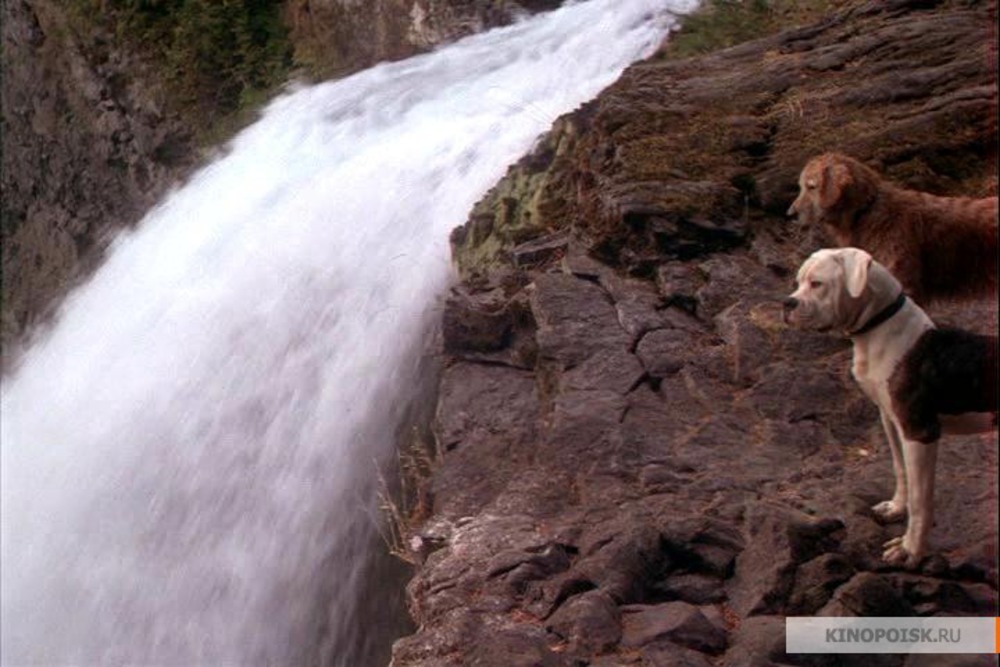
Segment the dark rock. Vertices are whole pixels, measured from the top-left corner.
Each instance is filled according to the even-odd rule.
[[[753,317],[754,311],[748,302],[741,300],[719,313],[715,318],[716,329],[731,351],[733,369],[732,376],[733,382],[745,384],[758,379],[760,368],[772,363],[776,349],[775,329],[767,330]]]
[[[868,655],[800,654],[789,654],[785,652],[786,620],[784,616],[753,616],[742,620],[732,634],[730,646],[721,663],[726,667],[759,667],[783,665],[799,665],[811,667],[839,667],[843,665],[862,667],[870,664],[876,667],[888,666],[898,663],[898,656],[887,656],[890,660],[886,662],[881,661],[877,655],[874,660]]]
[[[615,274],[606,274],[601,277],[600,282],[614,302],[619,322],[624,330],[631,336],[633,342],[638,340],[646,332],[661,328],[673,326],[673,313],[666,312],[667,302],[648,281],[620,277]]]
[[[714,576],[696,573],[672,574],[663,583],[656,586],[655,590],[667,600],[679,600],[697,605],[711,604],[723,601],[726,596],[722,580]]]
[[[508,344],[513,326],[513,317],[508,307],[507,299],[499,287],[484,294],[472,294],[460,289],[454,290],[446,301],[442,321],[442,329],[445,351],[455,353],[466,351],[490,351],[503,348]]]
[[[600,452],[621,453],[620,423],[627,407],[627,401],[621,394],[608,390],[592,390],[588,391],[575,391],[557,395],[549,420],[549,427],[545,436],[546,449],[541,460],[554,465],[569,466],[582,471],[607,471],[614,460],[606,456],[600,456]],[[626,461],[618,460],[619,465]],[[630,466],[636,462],[628,461]]]
[[[816,616],[911,616],[915,614],[913,608],[884,575],[880,575],[869,572],[861,572],[837,589],[832,600],[816,612]]]
[[[914,654],[906,657],[903,667],[996,667],[998,663],[996,655],[974,655],[968,654],[964,655],[946,654]]]
[[[454,449],[462,442],[473,442],[499,438],[508,444],[531,439],[534,435],[534,421],[537,417],[538,406],[534,390],[535,384],[531,375],[519,370],[465,363],[457,363],[446,369],[442,378],[436,428],[439,445],[446,450]]]
[[[992,615],[996,608],[996,591],[986,585],[962,583],[932,577],[902,574],[893,576],[893,583],[895,587],[920,615],[931,615],[946,611],[953,614],[984,615]]]
[[[699,264],[699,269],[708,280],[697,292],[699,317],[706,320],[715,318],[718,314],[742,300],[748,303],[775,302],[783,298],[788,290],[787,283],[779,283],[775,276],[761,267],[743,254],[733,253],[727,256],[712,257]]]
[[[544,274],[536,277],[531,295],[531,305],[538,327],[537,337],[540,357],[560,362],[565,367],[572,367],[596,354],[614,350],[627,350],[630,342],[628,334],[621,328],[613,305],[605,292],[592,283],[569,276],[557,274]]]
[[[723,665],[735,667],[770,664],[770,661],[784,662],[785,652],[785,618],[777,616],[753,616],[742,620],[731,636],[729,648],[723,660]]]
[[[665,298],[668,305],[676,305],[693,310],[695,305],[697,292],[705,283],[705,277],[696,267],[689,264],[674,261],[664,263],[658,266],[656,274],[656,283],[661,295]]]
[[[534,548],[530,551],[522,550],[509,550],[501,552],[491,559],[487,565],[486,572],[487,578],[504,575],[522,565],[529,564],[536,566],[543,575],[552,574],[566,570],[570,562],[565,550],[560,544],[550,544],[540,548]]]
[[[622,609],[622,645],[626,647],[640,647],[659,640],[666,640],[698,651],[716,654],[724,650],[726,645],[726,634],[704,616],[699,607],[680,601],[676,601],[653,606],[630,606]]]
[[[551,650],[548,638],[533,626],[520,628],[500,628],[493,632],[478,632],[477,642],[466,644],[469,656],[468,664],[486,667],[560,667],[571,664],[566,658]]]
[[[832,372],[822,367],[793,365],[777,362],[761,370],[761,379],[748,394],[749,400],[755,409],[766,418],[791,422],[813,419],[821,419],[839,409],[849,395],[843,381]]]
[[[646,334],[639,342],[636,353],[648,373],[653,377],[662,378],[675,374],[680,371],[689,357],[693,341],[690,333],[675,329],[660,329]]]
[[[644,646],[641,652],[643,663],[649,667],[712,667],[712,659],[702,652],[689,649],[673,643],[657,641]]]
[[[572,572],[592,582],[619,604],[627,604],[645,600],[657,574],[669,568],[670,563],[669,556],[662,550],[658,530],[640,520],[620,526],[609,527],[609,532],[604,534],[595,551],[580,558],[574,565]]]
[[[698,424],[709,412],[697,395],[692,393],[682,377],[673,376],[664,379],[660,384],[658,393],[647,387],[640,387],[628,396],[628,407],[620,427],[622,446],[636,451],[640,462],[661,462],[667,459],[676,460],[675,452],[677,441]],[[696,460],[688,465],[697,465]]]
[[[569,642],[569,652],[590,655],[604,652],[616,646],[621,638],[620,614],[616,605],[609,595],[601,591],[588,591],[567,601],[547,620],[546,628]]]
[[[671,523],[663,530],[663,538],[666,548],[680,564],[690,570],[706,573],[720,577],[730,577],[733,564],[744,545],[743,538],[738,529],[729,524],[705,517],[693,517]]]
[[[843,555],[835,553],[825,553],[800,565],[796,570],[793,588],[786,610],[789,615],[799,616],[813,614],[828,602],[833,592],[838,586],[851,578],[854,573],[854,568]]]
[[[838,541],[837,533],[844,525],[836,520],[818,520],[806,515],[774,507],[761,506],[753,509],[747,519],[751,536],[746,547],[738,557],[734,574],[726,586],[733,610],[742,616],[764,614],[785,613],[786,605],[794,584],[795,572],[799,564],[836,545]]]
[[[646,466],[640,471],[639,480],[643,490],[647,493],[661,493],[675,491],[688,481],[688,477],[675,471],[672,467],[656,464]]]
[[[514,247],[511,251],[512,260],[515,267],[522,268],[541,265],[561,258],[565,253],[569,244],[568,234],[563,231],[523,243]]]
[[[637,357],[623,349],[619,349],[590,357],[571,369],[563,373],[560,379],[560,391],[567,393],[581,391],[605,390],[624,395],[633,390],[645,374],[645,370]]]

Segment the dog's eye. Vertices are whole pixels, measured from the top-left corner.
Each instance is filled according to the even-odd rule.
[[[809,284],[811,288],[816,289],[822,286],[823,282],[816,280],[810,280]]]

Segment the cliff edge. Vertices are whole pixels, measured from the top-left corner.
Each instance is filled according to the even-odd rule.
[[[997,91],[995,2],[852,2],[821,21],[697,58],[675,59],[667,51],[632,67],[596,101],[563,118],[484,200],[451,239],[463,280],[452,292],[443,314],[444,368],[434,427],[433,470],[424,481],[424,515],[402,528],[417,569],[407,592],[418,632],[395,643],[393,665],[595,665],[995,665],[995,656],[837,656],[785,654],[786,615],[995,615],[997,611],[997,444],[996,435],[950,438],[941,449],[932,555],[916,573],[885,566],[880,545],[903,528],[878,522],[869,507],[892,494],[891,467],[875,409],[849,377],[850,344],[834,336],[788,330],[780,322],[779,305],[802,258],[827,243],[820,233],[783,218],[806,159],[829,149],[853,154],[902,184],[941,194],[996,194]],[[974,302],[930,309],[938,321],[996,332],[996,303]]]

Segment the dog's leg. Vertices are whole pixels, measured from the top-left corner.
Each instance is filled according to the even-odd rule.
[[[895,486],[892,498],[878,503],[872,507],[873,512],[884,522],[893,522],[901,520],[907,512],[907,470],[905,466],[900,435],[890,415],[885,410],[880,408],[880,415],[883,427],[891,452]]]
[[[886,543],[883,559],[890,564],[903,566],[909,569],[915,569],[927,552],[928,536],[933,524],[933,504],[935,473],[938,443],[925,444],[904,438],[902,444],[902,450],[908,483],[908,501],[909,519],[906,531],[902,537],[896,538]]]

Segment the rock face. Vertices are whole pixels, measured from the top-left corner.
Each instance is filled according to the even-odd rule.
[[[3,63],[2,252],[2,342],[5,350],[46,313],[69,286],[99,262],[103,249],[118,230],[132,224],[199,160],[190,130],[178,119],[183,110],[168,101],[160,82],[165,77],[98,22],[80,20],[73,6],[48,0],[11,0],[2,4]],[[550,9],[561,3],[551,0],[495,3],[464,0],[381,0],[375,3],[352,0],[287,0],[285,12],[300,64],[319,74],[342,75],[384,60],[405,57],[488,27],[510,22],[520,13]]]
[[[565,119],[489,195],[451,240],[465,279],[447,303],[444,318],[446,359],[436,419],[439,459],[432,479],[433,515],[424,530],[437,541],[407,589],[418,633],[396,642],[393,665],[689,665],[872,664],[871,657],[785,655],[785,615],[991,615],[997,604],[997,434],[948,438],[939,457],[933,554],[916,573],[889,568],[880,561],[881,545],[903,528],[879,523],[869,507],[893,491],[889,456],[874,408],[849,377],[850,346],[834,336],[788,330],[780,322],[780,305],[799,261],[825,240],[780,216],[795,194],[797,173],[811,154],[834,148],[862,157],[899,181],[935,192],[995,194],[996,98],[995,3],[859,2],[828,20],[694,60],[654,59],[634,66],[598,100]],[[943,306],[930,313],[940,321],[996,332],[997,306],[988,302]],[[919,664],[890,654],[876,664]],[[995,664],[987,655],[968,664]]]
[[[162,95],[146,82],[154,80],[130,55],[112,47],[110,35],[96,34],[82,40],[69,25],[65,10],[45,0],[11,0],[3,5],[3,138],[2,183],[3,340],[7,343],[33,321],[98,252],[113,231],[134,221],[158,198],[192,158],[188,134],[164,113]]]
[[[511,22],[516,16],[529,12],[552,9],[561,5],[561,0],[530,0],[495,2],[479,0],[377,0],[369,3],[356,0],[288,0],[287,6],[288,21],[296,48],[296,59],[326,73],[338,74],[363,68],[380,61],[404,58],[465,36]]]

